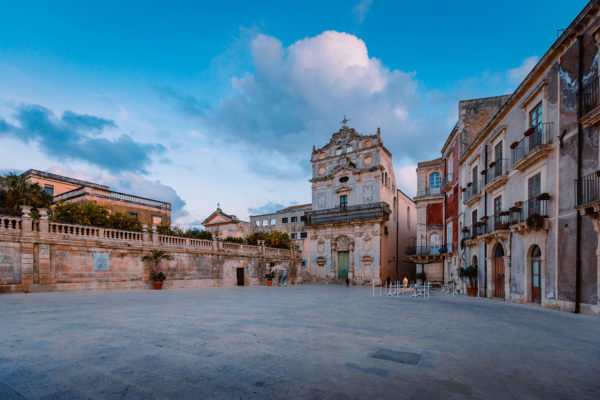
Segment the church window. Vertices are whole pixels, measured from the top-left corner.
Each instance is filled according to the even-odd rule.
[[[293,223],[297,222],[297,217],[295,216],[293,217],[291,217],[291,222]]]
[[[285,217],[281,219],[283,220],[281,221],[283,224],[288,223],[288,219],[289,218]]]
[[[411,227],[411,223],[410,221],[411,215],[410,210],[410,206],[407,206],[407,227],[410,231]]]
[[[437,172],[430,174],[430,188],[433,189],[439,189],[440,187],[440,174]]]
[[[344,183],[348,182],[349,178],[350,177],[344,176],[342,177],[340,177],[339,180],[340,183]]]
[[[371,142],[372,141],[368,140],[364,142],[364,147],[366,148],[371,147]]]
[[[347,208],[348,202],[348,196],[346,195],[341,195],[339,199],[340,201],[340,209],[344,210],[345,209]]]

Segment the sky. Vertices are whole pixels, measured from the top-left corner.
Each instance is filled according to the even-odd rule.
[[[566,28],[588,2],[582,0],[506,1],[490,2],[477,0],[437,1],[240,1],[236,2],[132,1],[73,2],[57,1],[0,2],[0,173],[19,172],[34,168],[109,185],[111,189],[172,202],[174,223],[183,227],[197,226],[220,205],[223,210],[241,218],[311,201],[310,160],[312,146],[323,147],[347,116],[350,126],[367,135],[381,128],[383,143],[392,153],[398,187],[413,196],[416,190],[416,163],[437,157],[457,118],[458,100],[510,94],[557,38],[557,31]]]

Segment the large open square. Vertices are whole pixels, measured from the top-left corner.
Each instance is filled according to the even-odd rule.
[[[403,297],[372,297],[371,288],[330,285],[307,285],[287,287],[242,287],[153,291],[116,291],[0,295],[0,399],[102,399],[251,398],[262,399],[297,398],[365,398],[598,399],[600,395],[600,320],[596,317],[568,313],[486,299],[478,299],[434,293],[430,299]]]

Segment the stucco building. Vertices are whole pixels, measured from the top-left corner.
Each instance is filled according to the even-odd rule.
[[[36,183],[48,193],[53,196],[53,201],[75,202],[94,201],[101,205],[107,206],[111,213],[120,212],[137,217],[141,222],[154,225],[170,222],[171,218],[171,207],[170,203],[129,194],[112,191],[109,186],[94,183],[37,170],[31,169],[23,174],[29,182]]]
[[[237,216],[224,213],[222,209],[218,206],[216,210],[211,215],[205,219],[202,223],[206,230],[212,232],[213,237],[217,237],[220,239],[224,239],[228,237],[239,238],[245,238],[250,232],[250,222],[239,220]]]
[[[391,154],[384,146],[379,129],[375,135],[362,135],[347,126],[342,126],[325,146],[318,149],[313,147],[312,158],[312,210],[305,213],[310,243],[309,272],[314,279],[343,279],[347,277],[357,283],[379,282],[389,277],[395,280],[414,273],[414,268],[399,251],[398,244],[405,246],[415,225],[409,222],[416,215],[413,201],[397,189]]]

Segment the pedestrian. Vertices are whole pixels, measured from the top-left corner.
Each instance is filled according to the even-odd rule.
[[[351,280],[347,277],[345,280],[347,288],[348,286],[349,288],[350,281]]]
[[[389,275],[388,275],[386,279],[387,286],[390,286],[391,282],[391,279]]]

